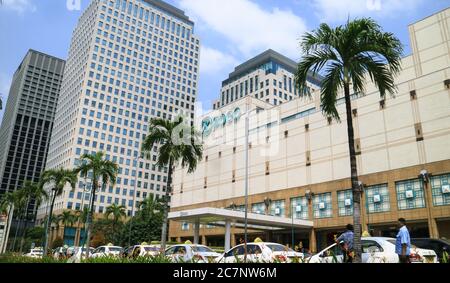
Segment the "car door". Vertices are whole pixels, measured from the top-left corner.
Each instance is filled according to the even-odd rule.
[[[175,251],[177,247],[178,246],[174,246],[170,247],[169,249],[167,249],[165,253],[166,257],[167,257],[173,261],[175,260]]]
[[[244,258],[245,250],[243,244],[232,249],[224,255],[223,260],[222,259],[221,263],[230,263],[243,262]]]
[[[363,240],[361,241],[362,253],[362,262],[365,263],[385,263],[387,262],[387,258],[382,247],[375,241],[371,240]]]
[[[320,262],[323,263],[342,263],[343,261],[343,252],[339,246],[337,245],[332,245],[332,246],[322,252],[319,257],[320,257]]]

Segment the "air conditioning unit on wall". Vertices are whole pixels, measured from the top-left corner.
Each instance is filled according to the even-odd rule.
[[[345,199],[345,205],[346,207],[350,207],[352,204],[352,200],[350,199]]]
[[[376,203],[380,203],[381,201],[381,195],[377,194],[378,195],[374,195],[373,198],[373,202]]]
[[[406,199],[413,199],[414,197],[414,191],[412,190],[407,190],[406,192],[405,190],[405,195]]]
[[[446,185],[442,185],[442,193],[445,194],[450,194],[450,185],[448,184]]]

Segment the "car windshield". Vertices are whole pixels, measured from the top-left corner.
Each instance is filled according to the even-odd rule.
[[[193,246],[192,249],[195,252],[212,252],[214,251],[209,248],[204,246]]]
[[[293,251],[293,250],[289,248],[282,245],[270,244],[265,245],[273,251],[273,252],[288,251]]]

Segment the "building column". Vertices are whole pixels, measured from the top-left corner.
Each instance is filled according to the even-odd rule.
[[[311,229],[309,239],[309,249],[311,253],[316,253],[317,251],[317,243],[315,229],[313,229],[315,228]]]
[[[194,244],[197,245],[199,244],[199,235],[200,225],[199,220],[196,220],[195,224],[194,222]]]
[[[231,223],[228,219],[225,224],[225,252],[226,252],[231,249]]]
[[[202,237],[201,244],[206,246],[207,244],[207,240],[205,235],[200,236]]]

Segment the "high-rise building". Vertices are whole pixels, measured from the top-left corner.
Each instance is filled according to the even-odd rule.
[[[239,99],[246,96],[251,96],[274,105],[278,105],[284,102],[289,101],[299,96],[299,92],[295,86],[294,78],[297,67],[297,63],[283,55],[270,49],[236,67],[234,71],[230,73],[229,78],[223,81],[222,84],[220,99],[213,102],[213,109],[215,110],[230,104]],[[321,79],[317,76],[310,76],[307,81],[311,92],[319,88]]]
[[[140,158],[141,144],[148,131],[148,123],[153,116],[170,120],[175,113],[181,113],[193,118],[197,89],[199,66],[199,40],[194,34],[194,23],[180,10],[159,0],[93,0],[81,16],[73,34],[50,146],[49,156],[46,168],[74,168],[80,163],[80,155],[103,151],[108,160],[116,161],[120,168],[116,185],[104,187],[96,194],[95,213],[102,213],[111,204],[125,205],[129,216],[136,208],[138,202],[152,195],[157,197],[166,193],[167,169],[156,166],[156,157],[154,153],[149,160]],[[88,205],[89,193],[84,193],[84,188],[91,186],[88,175],[87,181],[82,178],[74,191],[68,189],[55,201],[55,214],[65,209],[78,209]],[[41,219],[45,216],[47,204],[43,204],[38,212]]]
[[[30,49],[14,74],[0,131],[0,196],[7,192],[15,191],[21,187],[24,181],[30,181],[37,182],[45,166],[55,115],[65,64],[64,60]],[[30,213],[36,210],[32,203],[29,208]]]

